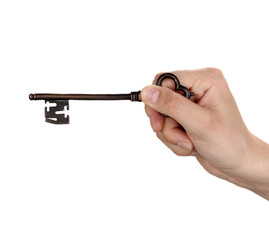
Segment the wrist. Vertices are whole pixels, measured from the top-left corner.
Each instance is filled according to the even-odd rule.
[[[269,200],[269,145],[260,139],[255,136],[251,134],[250,137],[250,142],[248,154],[245,156],[244,163],[243,171],[244,177],[245,187],[263,197]]]

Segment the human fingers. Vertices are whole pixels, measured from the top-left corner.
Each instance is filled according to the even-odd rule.
[[[202,68],[204,69],[190,70],[182,70],[172,71],[173,74],[176,75],[180,82],[180,84],[190,89],[190,91],[195,93],[193,97],[191,97],[191,101],[198,102],[204,95],[216,82],[219,87],[223,89],[227,88],[227,85],[225,81],[218,81],[219,79],[223,79],[223,75],[221,71],[219,69],[213,68]],[[175,87],[174,83],[171,79],[167,79],[163,81],[162,86],[167,87],[171,89],[175,89]],[[164,72],[161,72],[156,75],[153,81],[154,86],[156,84],[157,80],[163,73]]]
[[[187,130],[191,130],[197,131],[201,129],[203,122],[207,120],[208,116],[207,110],[203,108],[184,97],[167,88],[156,86],[151,85],[144,88],[141,92],[141,97],[143,102],[150,107],[156,111],[164,114],[169,116],[174,119],[179,123]],[[198,118],[201,121],[197,121]]]
[[[191,151],[188,147],[186,148],[185,146],[173,144],[166,141],[162,133],[163,132],[157,132],[156,135],[165,145],[177,155],[180,156],[190,156],[192,152],[192,149]]]
[[[185,131],[183,131],[179,124],[174,119],[170,118],[165,118],[164,120],[164,124],[161,132],[163,137],[165,141],[174,145],[181,146],[179,147],[184,148],[190,151],[194,150],[193,149],[193,144],[189,137],[188,136]]]
[[[192,150],[193,146],[193,145],[191,141],[187,135],[180,127],[179,123],[174,120],[175,119],[169,118],[165,118],[158,113],[150,107],[146,106],[146,112],[150,119],[150,121],[152,128],[154,132],[159,132],[161,131],[164,138],[166,142],[168,142],[174,145],[177,145],[187,149]]]
[[[145,110],[147,115],[150,119],[150,121],[152,128],[154,132],[158,132],[161,131],[165,122],[165,118],[156,111],[150,107],[146,105],[145,106]],[[173,90],[175,88],[174,83],[173,81],[164,81],[163,85],[161,86],[169,88]],[[153,83],[156,82],[157,79],[156,78],[160,76],[158,75],[156,75],[154,80]]]
[[[152,128],[154,132],[158,132],[162,130],[164,122],[164,117],[161,115],[156,111],[150,107],[146,105],[145,106],[145,111],[150,120],[150,123]]]

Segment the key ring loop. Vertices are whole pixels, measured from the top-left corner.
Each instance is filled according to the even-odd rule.
[[[156,85],[161,86],[162,86],[162,82],[166,79],[170,79],[174,81],[175,85],[175,91],[181,91],[183,92],[185,97],[189,99],[190,99],[190,97],[194,95],[194,93],[189,91],[189,89],[182,85],[180,83],[176,75],[175,75],[171,73],[165,73],[161,74],[158,78],[156,82]]]

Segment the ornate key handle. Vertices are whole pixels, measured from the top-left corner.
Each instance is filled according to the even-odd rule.
[[[183,92],[185,97],[189,99],[190,99],[190,97],[194,95],[194,93],[189,91],[189,89],[182,85],[180,83],[176,75],[175,75],[171,73],[163,73],[162,76],[161,74],[157,80],[156,85],[161,86],[162,86],[162,82],[166,79],[170,79],[174,81],[175,85],[175,91],[181,91]]]
[[[189,99],[190,99],[190,97],[194,95],[194,93],[189,91],[189,89],[182,85],[180,83],[176,75],[175,75],[171,73],[163,73],[163,74],[159,76],[156,82],[156,85],[161,86],[162,86],[162,82],[166,79],[170,79],[174,81],[175,85],[175,91],[181,91],[183,92],[185,97]],[[165,117],[170,117],[164,114],[160,113],[161,115]],[[184,131],[185,131],[183,127],[181,127]]]

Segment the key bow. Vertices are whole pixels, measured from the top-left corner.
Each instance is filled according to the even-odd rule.
[[[161,74],[158,78],[156,82],[156,85],[161,86],[162,86],[162,82],[166,79],[170,79],[174,81],[175,85],[175,91],[181,91],[183,92],[185,97],[189,98],[194,95],[194,93],[189,91],[189,89],[182,85],[180,83],[177,77],[177,76],[172,73],[165,73]]]

